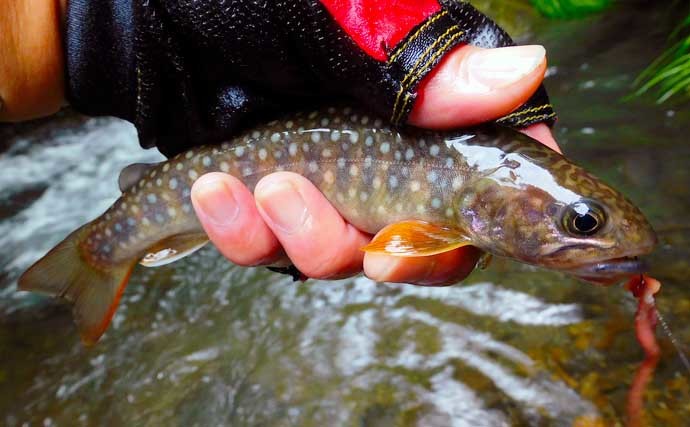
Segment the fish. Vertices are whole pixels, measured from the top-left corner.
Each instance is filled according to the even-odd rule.
[[[371,113],[347,107],[328,108],[309,112],[299,112],[253,127],[222,144],[197,147],[157,164],[133,164],[123,170],[118,181],[123,195],[99,217],[76,230],[21,275],[18,288],[58,297],[73,304],[73,314],[84,345],[93,345],[107,329],[135,264],[154,267],[173,262],[201,248],[208,240],[193,210],[190,195],[192,185],[201,174],[217,171],[234,175],[252,190],[262,177],[277,170],[299,173],[311,181],[351,225],[376,237],[362,250],[399,256],[430,256],[470,244],[491,255],[511,258],[527,264],[558,270],[595,283],[607,283],[644,271],[645,265],[637,257],[652,251],[657,236],[641,211],[619,192],[559,154],[518,131],[497,125],[437,132],[410,127],[397,129]]]

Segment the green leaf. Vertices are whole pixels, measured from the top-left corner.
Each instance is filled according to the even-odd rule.
[[[595,13],[602,11],[610,6],[612,2],[611,0],[531,0],[531,2],[540,13],[549,18],[560,19],[577,19]]]

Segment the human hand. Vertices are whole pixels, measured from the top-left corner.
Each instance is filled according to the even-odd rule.
[[[464,247],[439,255],[411,258],[365,253],[360,249],[372,238],[347,223],[313,184],[295,173],[278,172],[263,178],[257,185],[253,194],[237,179],[224,173],[210,173],[199,178],[192,188],[192,199],[197,215],[211,240],[225,257],[237,264],[246,266],[286,264],[290,261],[308,277],[333,279],[351,276],[362,271],[373,280],[435,286],[451,284],[463,279],[472,271],[480,253],[475,247]],[[543,80],[546,64],[544,49],[539,46],[526,46],[495,49],[482,49],[470,46],[462,46],[449,53],[419,89],[419,95],[408,122],[415,126],[439,129],[468,126],[495,119],[509,113],[527,100]],[[547,125],[537,124],[525,129],[526,133],[550,147],[560,151]]]

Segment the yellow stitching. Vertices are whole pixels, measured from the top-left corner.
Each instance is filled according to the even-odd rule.
[[[456,39],[465,33],[462,31],[453,35],[448,39],[442,48],[437,51],[415,74],[415,78],[411,81],[417,81],[426,68],[428,68],[439,56],[444,54],[449,45],[453,43]],[[403,104],[396,117],[396,120],[400,118],[406,108],[410,98],[410,96],[406,96],[403,102]]]
[[[430,19],[418,29],[415,33],[410,36],[400,48],[397,48],[393,55],[389,58],[388,63],[392,63],[407,47],[412,41],[416,39],[418,35],[430,25],[432,24],[441,17],[447,14],[447,10],[442,10],[440,13]]]
[[[518,126],[523,124],[537,119],[541,120],[545,120],[556,116],[556,112],[551,112],[553,113],[530,116],[522,119],[513,124],[515,125],[513,126]]]
[[[505,120],[514,117],[522,115],[539,111],[553,106],[550,104],[546,104],[539,106],[520,111],[510,114],[501,118],[501,120]]]
[[[438,38],[429,46],[427,48],[414,63],[403,80],[402,80],[400,89],[396,98],[393,111],[396,112],[396,107],[399,103],[399,99],[403,92],[407,81],[414,72],[416,68],[419,64],[436,46],[445,37],[453,31],[459,27],[455,25],[451,27]]]
[[[412,66],[405,77],[401,83],[394,105],[392,119],[391,121],[394,123],[393,119],[396,115],[397,108],[400,98],[400,97],[405,90],[405,86],[408,79],[414,72],[419,63],[420,63],[439,42],[450,33],[458,28],[458,25],[454,25],[451,27],[439,37],[424,51]]]

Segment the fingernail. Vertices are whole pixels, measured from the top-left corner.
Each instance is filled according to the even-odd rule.
[[[278,229],[287,234],[294,234],[300,231],[312,220],[303,197],[289,181],[276,181],[268,184],[262,187],[257,199],[264,213],[268,216],[268,220]]]
[[[544,47],[539,45],[530,45],[488,49],[479,49],[469,54],[461,63],[460,76],[462,82],[471,92],[485,93],[508,86],[520,80],[535,70],[543,61],[546,53]]]
[[[390,256],[376,256],[375,262],[367,263],[367,267],[366,270],[367,276],[376,281],[386,281],[391,279],[391,273],[397,266],[399,261],[397,258]]]
[[[200,182],[195,187],[194,196],[195,206],[201,211],[202,215],[215,225],[222,226],[226,226],[234,221],[239,214],[239,205],[234,196],[229,186],[221,180],[211,180]]]

